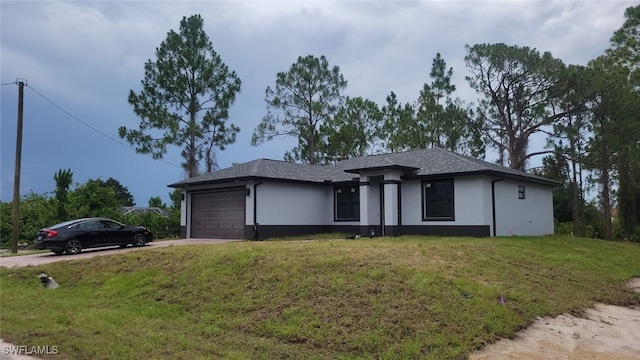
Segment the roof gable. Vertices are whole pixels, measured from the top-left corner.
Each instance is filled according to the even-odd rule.
[[[440,148],[431,148],[403,152],[383,154],[349,159],[339,162],[336,166],[348,172],[360,173],[366,171],[384,168],[396,168],[415,169],[411,175],[420,177],[452,175],[487,174],[492,175],[510,177],[555,186],[557,182],[521,171],[456,153]]]

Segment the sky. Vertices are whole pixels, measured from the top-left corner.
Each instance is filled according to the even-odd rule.
[[[478,101],[478,96],[466,83],[465,45],[492,43],[525,46],[548,52],[565,63],[582,65],[603,54],[613,33],[623,24],[625,9],[638,3],[626,1],[568,1],[564,0],[510,1],[256,1],[0,1],[0,136],[0,201],[11,201],[13,195],[18,107],[18,80],[25,81],[20,193],[51,194],[55,187],[53,176],[59,169],[72,169],[75,184],[83,184],[90,179],[117,179],[133,195],[138,206],[147,206],[149,198],[159,196],[169,204],[170,184],[185,178],[179,147],[172,147],[161,161],[135,152],[118,134],[118,127],[137,128],[139,121],[127,99],[130,90],[140,91],[145,62],[155,59],[155,51],[170,30],[179,31],[180,19],[199,13],[204,20],[204,29],[224,63],[242,79],[241,90],[230,110],[229,122],[241,127],[236,142],[217,154],[218,165],[222,168],[260,158],[282,160],[285,152],[297,144],[294,138],[279,138],[255,147],[250,144],[252,132],[266,113],[265,88],[274,86],[277,73],[287,71],[300,55],[326,56],[330,66],[338,66],[348,83],[345,95],[370,99],[382,106],[392,90],[403,104],[416,101],[424,84],[431,82],[429,75],[433,58],[439,53],[454,72],[455,96],[469,103]],[[542,148],[545,139],[536,139],[531,146]],[[495,161],[489,153],[487,161]]]

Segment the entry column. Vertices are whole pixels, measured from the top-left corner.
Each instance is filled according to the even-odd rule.
[[[400,173],[385,173],[383,182],[384,186],[384,236],[397,236],[399,232],[400,219],[399,202]]]
[[[360,175],[359,191],[360,211],[360,220],[359,235],[368,235],[369,222],[369,218],[368,203],[370,187],[369,178],[364,175]]]

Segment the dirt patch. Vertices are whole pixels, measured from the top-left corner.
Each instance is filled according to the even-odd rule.
[[[518,333],[515,339],[504,339],[488,346],[482,350],[474,353],[469,358],[473,360],[498,359],[604,359],[640,359],[640,307],[622,307],[597,303],[593,308],[586,309],[584,316],[580,318],[570,315],[564,314],[554,318],[539,318],[528,328]],[[640,278],[633,278],[626,286],[640,292]]]

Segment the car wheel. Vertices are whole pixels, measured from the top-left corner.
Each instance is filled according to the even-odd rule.
[[[145,234],[141,233],[137,233],[139,234],[135,234],[133,244],[133,246],[138,247],[144,246],[147,243]]]
[[[72,240],[67,241],[65,249],[66,253],[71,255],[80,253],[82,249],[82,244],[80,240],[74,239],[70,239]]]
[[[51,250],[52,252],[59,255],[64,253],[66,251],[64,250]]]
[[[125,248],[129,245],[127,244],[120,244],[119,247],[121,248]]]

